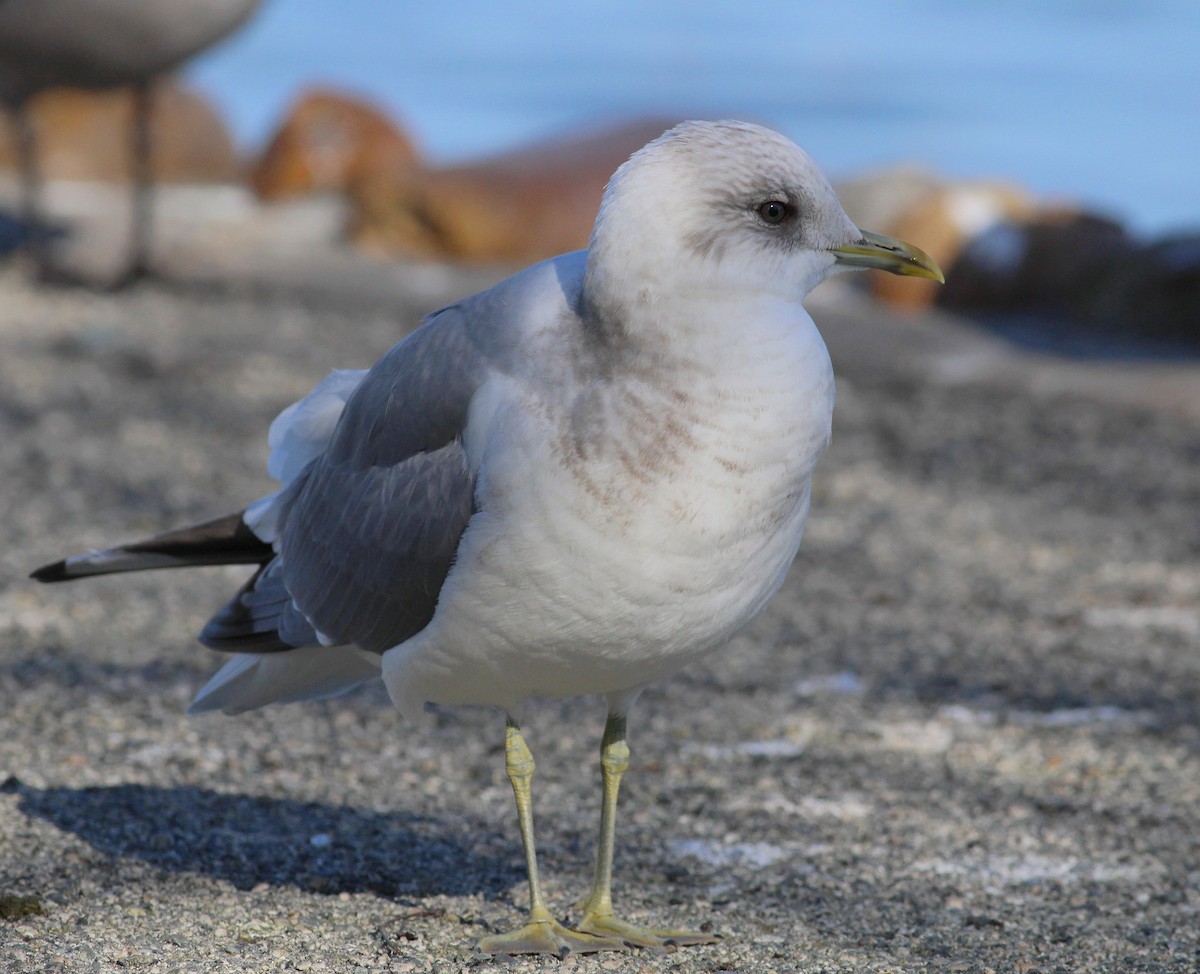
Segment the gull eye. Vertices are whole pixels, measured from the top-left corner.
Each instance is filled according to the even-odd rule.
[[[787,203],[777,200],[769,200],[759,205],[756,212],[764,222],[771,226],[777,226],[783,223],[790,213],[790,208]]]

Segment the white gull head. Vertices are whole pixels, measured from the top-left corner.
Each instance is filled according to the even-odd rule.
[[[677,294],[709,291],[774,293],[785,300],[798,301],[840,266],[835,248],[855,245],[864,235],[845,214],[826,178],[806,153],[782,135],[749,122],[683,122],[633,155],[614,175],[609,184],[590,240],[587,289],[598,301],[665,300]]]

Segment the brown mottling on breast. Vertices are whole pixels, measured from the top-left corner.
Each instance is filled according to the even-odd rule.
[[[664,429],[667,436],[678,445],[689,450],[696,450],[699,446],[697,439],[692,434],[687,424],[677,414],[669,413],[664,418]]]
[[[676,523],[681,523],[695,521],[698,512],[676,499],[672,503],[666,515]]]
[[[625,472],[636,481],[643,483],[651,483],[654,479],[647,467],[645,451],[640,449],[636,454],[619,445],[615,449],[616,458]]]
[[[602,506],[607,508],[613,506],[617,500],[615,489],[611,486],[603,486],[592,476],[587,455],[580,442],[570,429],[564,427],[556,438],[554,453],[564,469],[568,471],[580,486]]]
[[[603,324],[609,316],[591,306],[592,327],[576,331],[570,375],[559,379],[548,377],[555,387],[541,389],[537,412],[552,438],[551,444],[558,464],[610,516],[639,503],[639,498],[656,483],[669,478],[702,447],[696,428],[708,424],[693,395],[692,382],[705,371],[697,365],[678,359],[671,348],[635,339],[613,328],[594,328],[597,322]],[[548,409],[547,402],[559,403],[557,410]]]

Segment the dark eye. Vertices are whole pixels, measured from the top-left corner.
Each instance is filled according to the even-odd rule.
[[[766,224],[773,226],[778,226],[786,219],[790,211],[788,204],[778,200],[770,200],[761,204],[757,209],[757,213]]]

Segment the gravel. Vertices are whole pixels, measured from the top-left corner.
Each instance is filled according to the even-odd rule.
[[[1018,381],[931,382],[909,368],[888,368],[887,342],[903,344],[903,333],[877,332],[870,369],[842,355],[834,445],[820,467],[807,538],[786,586],[756,623],[716,657],[648,691],[631,719],[632,764],[621,799],[616,896],[632,920],[714,926],[724,942],[665,956],[642,953],[504,962],[503,968],[705,972],[1016,971],[1195,971],[1200,964],[1200,559],[1200,427],[1195,419],[1104,398],[1037,393]],[[514,925],[527,895],[496,713],[436,709],[423,727],[404,725],[376,686],[334,702],[275,708],[239,717],[185,718],[186,702],[218,662],[193,636],[246,573],[220,568],[39,587],[25,579],[32,567],[74,551],[222,513],[271,489],[263,471],[267,423],[332,367],[366,367],[433,304],[381,289],[367,299],[316,289],[149,284],[119,295],[32,289],[10,270],[0,276],[0,463],[6,486],[0,542],[0,968],[23,972],[172,971],[444,972],[497,965],[472,953],[478,937]],[[599,796],[597,754],[604,706],[592,698],[535,705],[525,728],[540,767],[534,789],[546,895],[564,916],[589,883]],[[870,329],[874,311],[833,294],[830,311]]]

